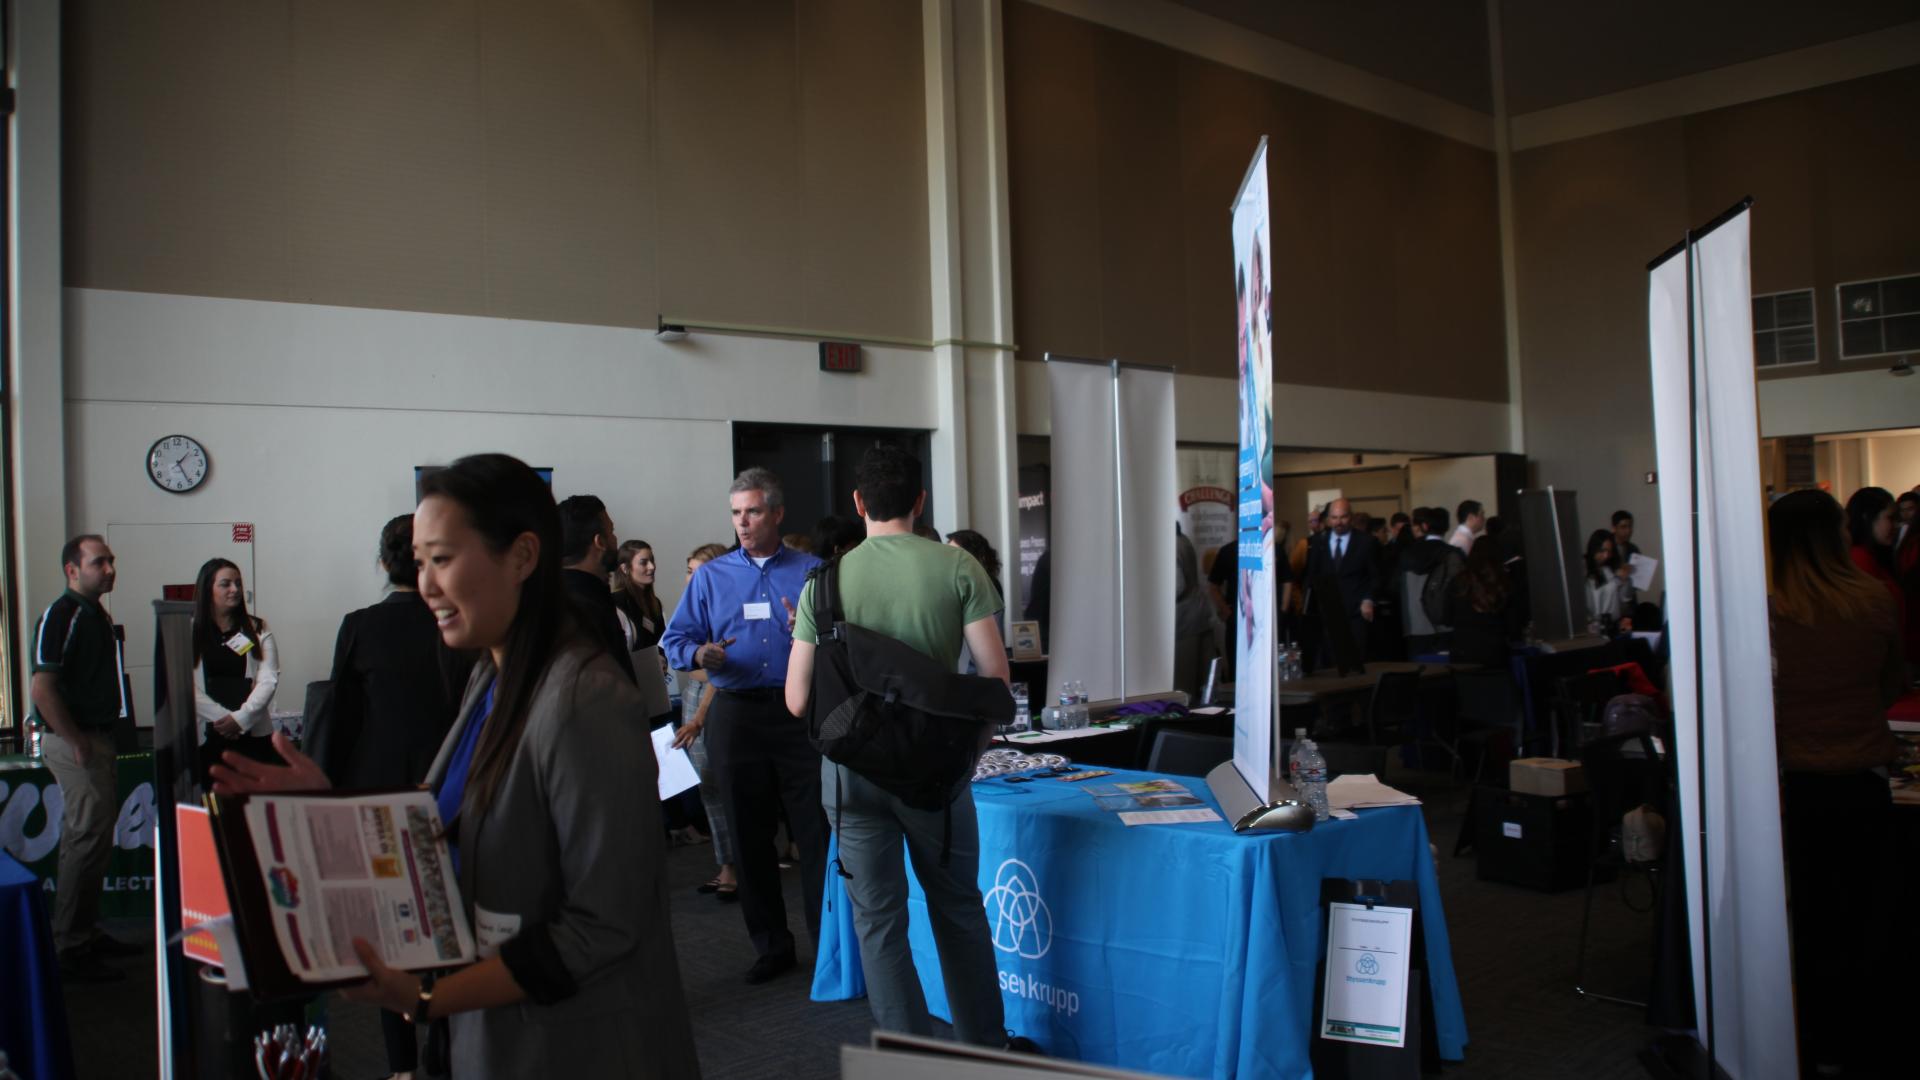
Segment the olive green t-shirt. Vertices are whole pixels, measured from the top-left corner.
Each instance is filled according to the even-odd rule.
[[[870,537],[840,558],[838,576],[843,611],[847,622],[897,639],[950,668],[957,667],[966,625],[997,613],[1004,605],[982,565],[965,550],[908,533]],[[814,583],[810,582],[800,595],[794,632],[796,640],[818,643],[812,604]]]

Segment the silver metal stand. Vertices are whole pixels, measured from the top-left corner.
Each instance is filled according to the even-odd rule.
[[[1313,809],[1298,798],[1290,784],[1279,782],[1281,797],[1272,802],[1263,804],[1232,762],[1227,760],[1207,773],[1206,782],[1236,832],[1263,831],[1309,831],[1316,824]]]

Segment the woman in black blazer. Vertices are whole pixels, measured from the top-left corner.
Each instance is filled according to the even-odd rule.
[[[412,550],[412,515],[390,519],[381,532],[379,564],[390,582],[391,593],[380,602],[345,615],[338,634],[331,675],[335,708],[323,732],[316,732],[313,750],[335,789],[415,787],[422,783],[454,719],[474,658],[445,648],[434,617],[416,590],[417,567]],[[418,1066],[414,1027],[397,1014],[383,1011],[381,1017],[391,1072],[409,1074]]]

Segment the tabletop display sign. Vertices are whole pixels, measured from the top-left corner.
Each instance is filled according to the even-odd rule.
[[[1039,623],[1035,621],[1016,621],[1010,625],[1010,644],[1012,658],[1016,660],[1039,660],[1044,656],[1040,640]]]
[[[1273,403],[1269,194],[1267,172],[1267,140],[1262,137],[1231,211],[1236,298],[1239,399],[1237,499],[1238,605],[1232,620],[1235,654],[1235,714],[1233,764],[1261,804],[1273,800],[1273,738],[1277,723],[1276,590],[1272,580],[1276,549],[1273,528]]]
[[[1395,1047],[1405,1046],[1408,991],[1408,961],[1413,909],[1337,902],[1330,905],[1321,1039]]]
[[[231,942],[230,932],[221,934],[220,927],[231,925],[231,911],[215,847],[214,835],[208,813],[204,808],[183,804],[176,806],[176,827],[180,856],[180,895],[182,920],[185,936],[182,940],[183,952],[188,958],[218,967],[228,966],[223,954],[223,941]],[[234,988],[244,988],[244,982]]]

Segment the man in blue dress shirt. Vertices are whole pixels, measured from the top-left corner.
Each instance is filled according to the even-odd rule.
[[[820,787],[821,758],[808,741],[805,723],[787,712],[783,697],[796,603],[817,558],[782,546],[783,493],[778,480],[769,470],[754,468],[741,473],[730,488],[730,509],[740,547],[703,565],[691,580],[660,641],[672,666],[678,670],[705,669],[716,692],[707,723],[709,779],[724,799],[737,837],[740,906],[758,958],[747,974],[748,983],[762,983],[797,966],[794,939],[788,927],[774,838],[783,805],[792,839],[798,847],[807,927],[817,943],[828,834]]]

